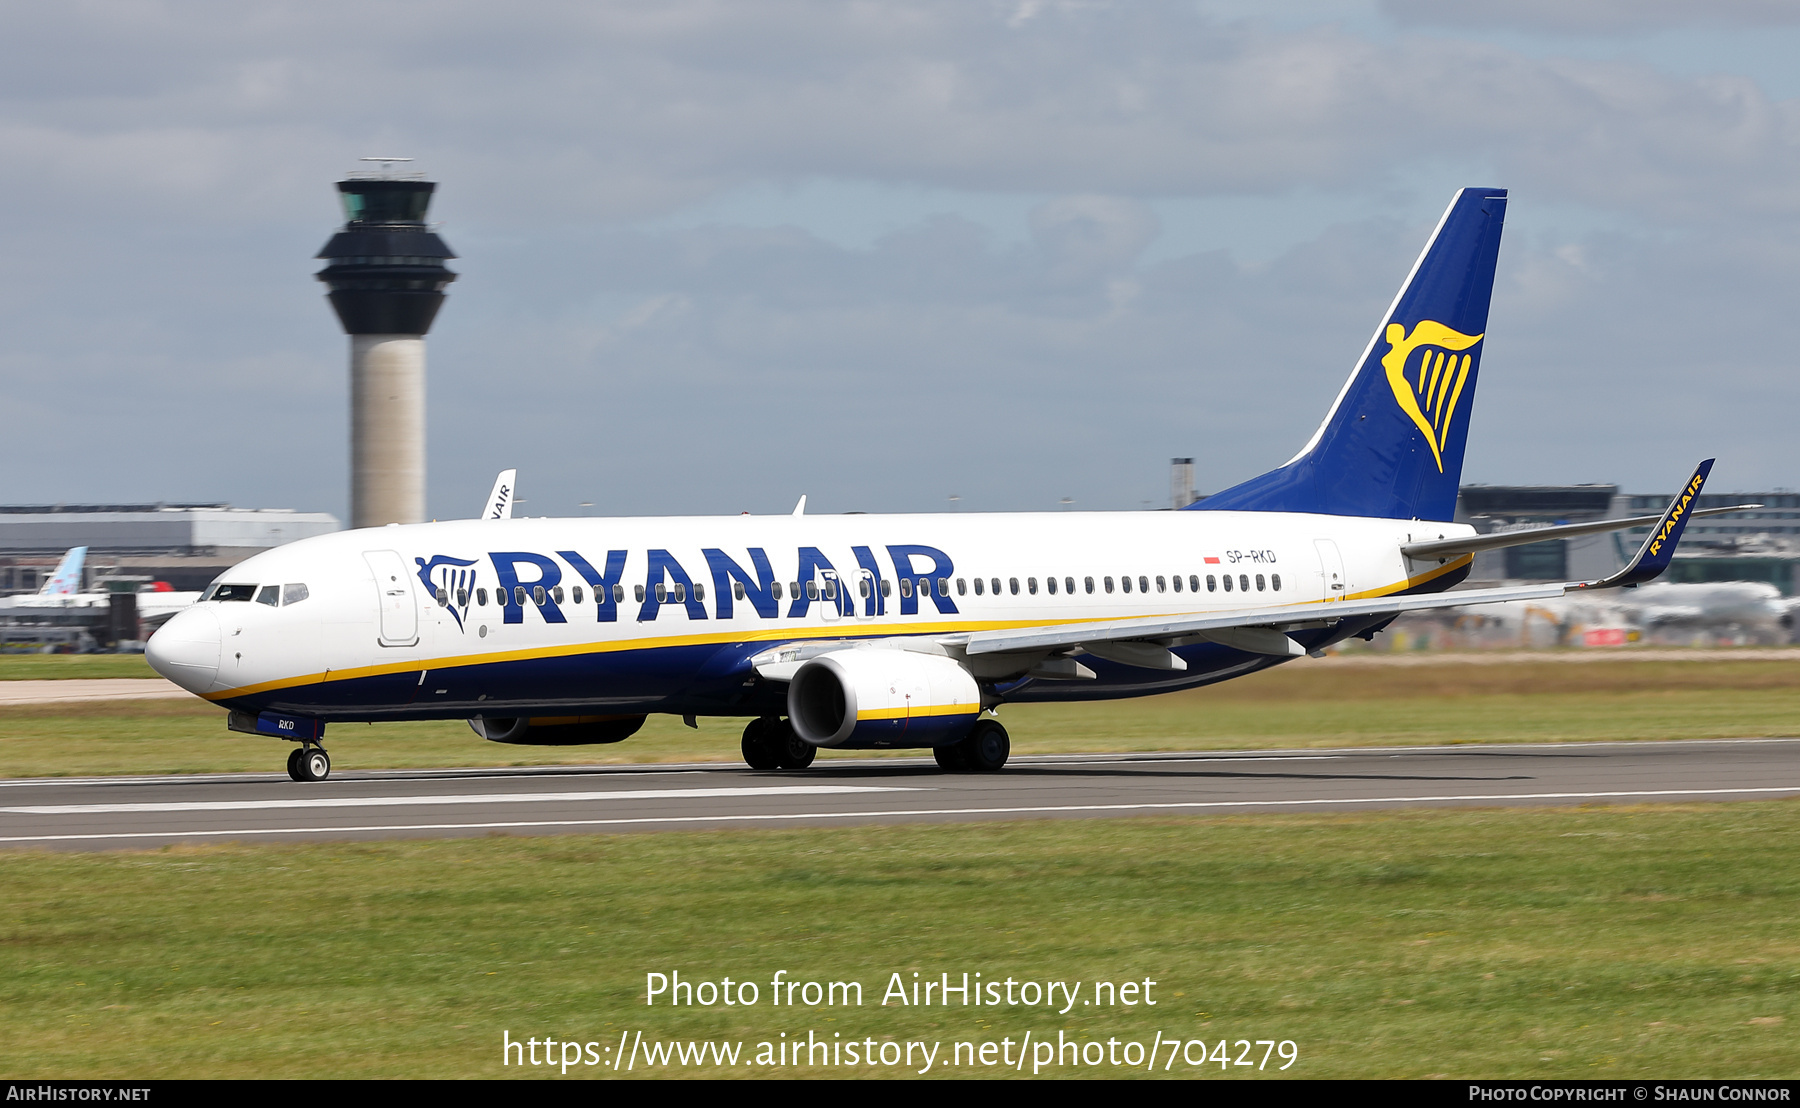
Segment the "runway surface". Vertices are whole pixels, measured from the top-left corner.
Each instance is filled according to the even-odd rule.
[[[1800,739],[1385,748],[1264,752],[1020,757],[996,774],[949,774],[925,759],[836,760],[797,772],[762,772],[716,764],[339,772],[326,782],[300,785],[278,774],[0,780],[0,847],[93,850],[208,842],[367,839],[935,822],[1030,818],[1085,818],[1284,811],[1347,811],[1426,806],[1500,806],[1770,799],[1800,796]]]

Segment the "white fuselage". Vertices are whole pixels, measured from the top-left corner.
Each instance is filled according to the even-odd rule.
[[[925,636],[1282,606],[1323,609],[1333,602],[1441,587],[1467,559],[1419,564],[1400,555],[1404,542],[1470,533],[1466,526],[1414,521],[1254,512],[1166,512],[533,519],[446,522],[356,530],[307,539],[255,556],[220,577],[209,598],[172,619],[151,641],[151,662],[197,695],[234,706],[302,711],[339,719],[466,717],[506,706],[521,711],[567,708],[757,714],[756,705],[732,699],[749,686],[747,658],[775,644],[806,640]],[[1126,668],[1083,690],[1081,696],[1119,696],[1171,687],[1171,675]],[[1189,685],[1206,679],[1203,666],[1178,680]]]

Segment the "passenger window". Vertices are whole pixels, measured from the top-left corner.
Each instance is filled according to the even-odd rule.
[[[1010,593],[1016,596],[1019,592],[1019,582],[1016,577],[1008,578]]]
[[[930,586],[929,579],[921,578],[917,580],[917,589],[918,595],[922,598],[930,596]]]
[[[1084,578],[1085,592],[1089,594],[1093,593],[1095,589],[1095,580],[1090,576]]]
[[[1206,578],[1206,586],[1208,592],[1213,592],[1217,590],[1217,581],[1214,575],[1209,574]]]
[[[1138,579],[1139,588],[1140,592],[1148,593],[1149,589],[1148,579],[1144,576],[1140,575]]]
[[[937,583],[938,596],[947,598],[950,594],[949,582],[948,578],[938,578]]]
[[[546,591],[542,585],[538,585],[533,587],[531,594],[532,599],[535,604],[541,607],[546,603]]]
[[[1001,592],[1001,584],[999,578],[991,578],[990,582],[992,594],[998,596]]]
[[[1197,575],[1189,575],[1188,579],[1190,590],[1196,593],[1200,591],[1200,587],[1199,580]]]
[[[910,598],[912,594],[912,580],[909,578],[902,578],[899,582],[899,587],[900,595],[904,598]]]
[[[679,582],[675,582],[672,587],[672,592],[675,602],[680,603],[685,603],[687,599],[687,593],[686,584]]]
[[[307,599],[309,595],[308,587],[303,583],[290,583],[283,586],[283,606],[299,603]],[[459,603],[466,606],[466,596]]]
[[[979,578],[975,578],[973,582],[974,592],[976,596],[980,596],[984,595],[984,579]]]
[[[553,601],[559,605],[564,602],[564,591],[561,586],[556,586],[552,589],[551,594]]]
[[[641,603],[645,602],[645,585],[639,584],[634,586],[634,594],[636,602]],[[657,587],[660,592],[662,586],[659,584]]]
[[[733,581],[733,594],[735,599],[739,601],[744,600],[746,595],[744,583],[740,581]]]
[[[837,599],[836,579],[828,579],[824,582],[823,591],[826,599],[833,600]]]
[[[613,597],[615,603],[623,603],[625,595],[624,586],[620,583],[615,583],[612,588]],[[642,600],[642,591],[640,586],[639,591],[639,599]]]
[[[1057,594],[1058,584],[1057,579],[1051,577],[1046,580],[1047,591],[1051,595]]]
[[[1271,579],[1272,591],[1280,591],[1281,587],[1281,579],[1279,574],[1272,574]]]
[[[488,601],[488,596],[486,588],[478,588],[476,591],[476,602],[478,607],[485,607]]]
[[[1238,579],[1240,591],[1248,591],[1250,586],[1247,575],[1240,574]]]
[[[1029,594],[1036,595],[1038,591],[1038,579],[1034,576],[1027,579],[1027,585]]]
[[[960,577],[956,579],[956,588],[958,597],[966,595],[966,583],[965,579]]]
[[[801,586],[799,582],[789,582],[789,587],[790,595],[797,600],[801,597]]]
[[[1104,579],[1104,589],[1105,593],[1110,594],[1114,592],[1114,579],[1107,575]]]
[[[1132,592],[1132,580],[1128,575],[1121,578],[1122,591],[1128,594]]]
[[[1233,591],[1233,583],[1231,575],[1223,575],[1223,585],[1224,591],[1228,593]]]
[[[1265,591],[1265,577],[1261,574],[1257,574],[1255,577],[1257,591]]]
[[[273,607],[279,607],[280,586],[275,585],[261,587],[256,597],[256,602]]]
[[[526,602],[527,598],[526,589],[522,586],[514,586],[514,598],[515,604],[522,607]]]
[[[888,579],[881,579],[880,584],[880,591],[883,598],[892,596],[891,588],[893,583]]]
[[[705,597],[704,585],[701,583],[695,583],[693,586],[693,593],[695,601],[704,601]]]
[[[1167,591],[1165,576],[1159,575],[1155,578],[1158,593],[1162,593]]]
[[[783,584],[777,581],[771,583],[770,588],[772,598],[778,601],[783,598]]]
[[[449,603],[449,595],[447,589],[440,587],[435,592],[434,598],[441,607],[447,607]]]
[[[654,598],[659,604],[667,601],[668,595],[665,583],[659,582],[654,585]]]
[[[457,592],[457,607],[467,608],[469,604],[469,593],[467,589],[459,589]],[[295,602],[290,599],[289,603]]]
[[[1065,588],[1065,592],[1070,595],[1075,594],[1075,586],[1073,577],[1065,577],[1064,582]]]
[[[859,596],[862,598],[868,598],[870,594],[870,585],[867,577],[859,580],[858,584],[859,588]]]
[[[583,603],[584,594],[582,586],[577,585],[572,587],[571,599],[573,604],[578,605]]]
[[[810,601],[815,601],[819,599],[819,589],[816,581],[807,581],[804,586],[806,599]]]
[[[1173,589],[1176,593],[1182,592],[1183,584],[1181,575],[1173,575],[1171,582]]]

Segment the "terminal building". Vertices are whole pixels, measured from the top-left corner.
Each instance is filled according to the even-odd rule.
[[[1780,489],[1773,492],[1702,494],[1696,505],[1699,509],[1758,503],[1760,508],[1697,519],[1688,525],[1674,559],[1663,580],[1676,583],[1750,581],[1771,584],[1784,596],[1800,596],[1800,493]],[[1675,494],[1623,494],[1616,485],[1522,486],[1469,485],[1460,490],[1456,519],[1484,533],[1601,519],[1661,515]],[[1627,531],[1532,544],[1478,555],[1470,580],[1491,581],[1585,580],[1602,577],[1625,565],[1652,528],[1647,524]]]
[[[0,506],[0,596],[35,593],[69,548],[88,547],[82,589],[106,592],[107,581],[165,581],[176,591],[199,590],[225,569],[259,552],[291,541],[340,530],[340,521],[330,514],[301,512],[290,509],[248,509],[216,504],[40,505]]]

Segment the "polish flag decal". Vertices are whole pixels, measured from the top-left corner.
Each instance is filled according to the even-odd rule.
[[[1219,564],[1220,558],[1208,556],[1204,558],[1204,564]]]

